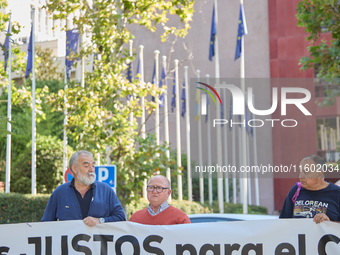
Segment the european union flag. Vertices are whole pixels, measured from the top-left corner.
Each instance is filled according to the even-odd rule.
[[[74,30],[67,30],[66,33],[66,61],[65,59],[66,71],[67,78],[68,80],[70,79],[71,69],[73,65],[75,60],[74,58],[74,54],[76,54],[78,50],[79,42],[79,34],[77,29],[72,29]]]
[[[166,76],[165,69],[163,66],[161,77],[161,79],[159,83],[159,88],[161,88],[164,84],[166,87],[167,90],[167,85]],[[160,101],[162,101],[162,104],[159,105],[159,107],[164,107],[164,92],[159,98]]]
[[[173,84],[172,93],[171,106],[171,110],[173,113],[175,106],[176,108],[176,95],[175,80],[175,71],[174,74]]]
[[[9,42],[10,36],[11,35],[7,34],[5,39],[3,51],[4,51],[4,69],[6,72],[8,58],[9,56],[9,46],[10,40]],[[10,33],[11,23],[9,22],[7,33]]]
[[[131,62],[128,64],[127,73],[127,81],[128,79],[130,83],[131,83],[134,77],[133,76],[133,62]],[[128,94],[127,99],[130,100],[131,95],[129,95]]]
[[[156,80],[155,82],[156,78],[156,73],[154,72],[156,72],[155,68],[156,62],[154,62],[154,67],[153,72],[152,79],[151,83],[155,85],[155,84]],[[155,99],[152,95],[152,102],[155,102]]]
[[[141,81],[141,70],[140,59],[138,59],[137,69],[137,73],[136,76],[139,81]]]
[[[26,80],[29,76],[32,70],[33,63],[32,62],[33,58],[32,54],[32,50],[33,44],[32,46],[33,32],[33,24],[32,24],[30,36],[28,47],[28,55],[26,68],[25,75]]]
[[[186,104],[185,89],[185,83],[183,80],[183,84],[181,97],[182,103],[181,116],[184,117],[186,110]]]
[[[215,49],[214,51],[215,43],[216,28],[215,15],[215,6],[213,6],[212,20],[211,29],[210,41],[209,50],[209,60],[212,61],[212,59],[215,54]]]
[[[130,81],[128,82],[132,82],[133,77],[134,79],[133,74],[133,62],[131,62],[128,64],[127,75],[127,79]]]
[[[235,60],[239,58],[241,56],[242,50],[242,36],[248,33],[247,28],[246,21],[244,13],[243,5],[241,3],[240,8],[239,21],[238,28],[237,43],[236,47]]]

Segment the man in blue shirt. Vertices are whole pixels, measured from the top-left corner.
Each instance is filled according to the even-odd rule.
[[[43,217],[41,221],[72,220],[83,220],[86,225],[91,226],[106,222],[125,221],[126,219],[123,209],[113,189],[108,185],[101,182],[95,181],[96,177],[94,167],[95,163],[92,154],[87,151],[78,151],[71,156],[69,163],[69,167],[74,177],[71,182],[58,186],[52,194],[45,209]]]

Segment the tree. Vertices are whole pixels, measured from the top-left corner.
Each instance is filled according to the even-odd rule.
[[[311,56],[301,58],[300,63],[303,70],[310,68],[314,68],[318,77],[334,84],[327,92],[327,96],[323,102],[319,103],[319,106],[322,107],[326,105],[331,106],[335,101],[335,97],[339,95],[339,87],[338,87],[340,75],[340,25],[340,2],[332,0],[302,0],[298,5],[297,10],[298,26],[305,27],[305,31],[310,34],[306,39],[312,43],[307,49]],[[332,38],[330,41],[326,41],[322,36],[323,31],[331,33]]]
[[[181,37],[186,35],[192,15],[194,1],[187,0],[161,1],[148,0],[144,1],[130,1],[126,0],[110,1],[93,0],[91,5],[88,1],[73,0],[69,1],[56,0],[46,4],[47,8],[53,15],[53,19],[66,19],[75,13],[80,12],[78,16],[73,16],[73,23],[82,36],[88,31],[90,43],[81,45],[81,52],[77,57],[89,57],[93,54],[99,54],[100,58],[95,64],[94,71],[86,74],[86,83],[84,88],[77,86],[67,90],[68,130],[72,130],[71,134],[78,144],[77,148],[82,148],[97,152],[105,153],[107,151],[113,163],[117,165],[118,173],[117,180],[119,184],[118,195],[123,204],[127,204],[133,199],[137,200],[144,180],[155,172],[164,170],[173,163],[167,160],[164,152],[169,145],[156,146],[154,137],[149,135],[146,139],[141,139],[136,131],[137,127],[136,118],[141,117],[141,110],[139,102],[140,97],[150,94],[154,96],[162,94],[164,90],[152,84],[141,84],[136,80],[130,83],[122,72],[126,69],[126,59],[132,60],[124,46],[133,36],[128,29],[128,24],[136,23],[153,31],[158,27],[165,29],[161,39],[165,41],[170,33]],[[182,22],[183,27],[167,27],[169,16],[179,17]],[[51,101],[58,101],[63,108],[63,101],[64,91],[60,90],[56,96],[51,96]],[[155,103],[147,101],[146,106],[150,113],[155,109]],[[133,112],[135,118],[133,127],[128,120],[130,112]],[[130,101],[125,100],[128,95],[132,96]]]

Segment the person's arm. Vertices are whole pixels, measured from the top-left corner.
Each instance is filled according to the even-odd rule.
[[[56,215],[57,203],[56,199],[57,200],[54,194],[53,192],[49,199],[47,205],[45,209],[44,214],[41,220],[41,222],[48,221],[55,221],[57,220]]]
[[[109,206],[110,206],[110,216],[104,217],[105,222],[113,222],[122,221],[126,221],[125,213],[124,212],[120,202],[117,197],[114,191],[112,189],[112,191],[110,199],[111,202]]]
[[[295,186],[297,185],[294,185],[294,186],[289,192],[287,195],[283,205],[281,211],[279,218],[293,218],[293,214],[294,206],[292,199],[293,195],[296,191],[297,188]]]

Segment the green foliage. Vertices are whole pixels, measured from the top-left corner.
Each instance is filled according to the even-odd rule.
[[[242,214],[243,212],[243,204],[224,203],[224,213],[237,213]],[[260,214],[267,215],[268,213],[268,211],[266,207],[253,205],[248,205],[248,214]],[[210,209],[211,211],[215,213],[219,213],[219,206],[218,201],[214,200],[211,206],[207,203],[206,202],[203,206]]]
[[[8,132],[7,129],[7,123],[12,123],[12,121],[8,121],[10,120],[6,117],[0,116],[0,137],[5,137],[8,135],[6,134],[11,134],[11,132]]]
[[[53,19],[64,19],[80,9],[80,16],[73,16],[73,25],[79,29],[80,35],[84,36],[87,31],[91,31],[88,43],[81,45],[81,52],[73,57],[88,57],[95,53],[101,55],[95,63],[94,71],[85,73],[85,87],[75,86],[51,95],[48,99],[52,104],[57,104],[56,110],[63,110],[67,108],[68,118],[68,130],[73,139],[76,149],[84,149],[94,152],[108,155],[118,169],[117,180],[119,187],[118,197],[126,204],[131,200],[138,200],[144,180],[157,171],[163,172],[171,163],[165,156],[167,145],[155,146],[155,137],[149,136],[142,140],[137,132],[137,118],[141,117],[140,98],[148,95],[157,96],[163,93],[164,89],[149,83],[140,83],[136,78],[131,84],[125,77],[126,61],[133,59],[123,47],[133,37],[128,28],[128,24],[137,23],[153,31],[160,26],[165,30],[161,38],[165,41],[168,35],[185,36],[187,32],[192,17],[194,1],[189,0],[159,1],[148,0],[144,1],[130,1],[126,0],[114,1],[106,1],[94,0],[91,4],[87,1],[70,1],[54,0],[45,5],[47,10],[53,15]],[[167,27],[169,16],[178,17],[181,21],[181,27]],[[154,111],[156,104],[145,100],[145,107],[150,114]],[[132,126],[129,120],[130,113],[133,113],[134,118]],[[63,103],[65,94],[67,98],[67,104]],[[131,96],[130,100],[126,100],[127,95]],[[131,196],[133,190],[135,196]]]
[[[55,188],[63,182],[63,142],[54,137],[48,136],[48,137],[37,135],[36,144],[36,176],[37,192],[50,194]],[[11,178],[11,191],[19,193],[31,193],[31,171],[32,149],[31,141],[18,157],[13,164]],[[68,156],[72,155],[72,148],[67,147]]]
[[[318,77],[323,79],[325,82],[334,84],[327,93],[324,102],[319,103],[320,107],[333,105],[335,101],[335,97],[339,96],[338,80],[340,77],[340,61],[339,57],[340,53],[340,2],[332,0],[301,0],[298,5],[297,10],[298,26],[305,27],[305,31],[310,35],[306,38],[312,44],[308,47],[309,57],[302,57],[300,61],[301,69],[313,68],[316,70]],[[333,38],[329,41],[326,41],[322,36],[322,32],[329,32]]]
[[[167,168],[172,166],[173,162],[168,160],[166,156],[166,151],[169,147],[167,144],[156,146],[156,137],[150,134],[149,133],[145,139],[136,136],[136,140],[138,143],[138,148],[134,151],[130,151],[130,153],[125,153],[120,157],[120,161],[118,163],[118,172],[117,185],[118,187],[117,194],[120,200],[124,204],[130,204],[134,200],[138,201],[141,196],[145,178],[147,180],[151,178],[151,176],[158,172],[164,174]]]
[[[0,193],[0,224],[16,223],[31,222],[39,222],[41,219],[49,198],[49,195],[39,195],[35,196],[12,193],[4,194],[6,193]]]

